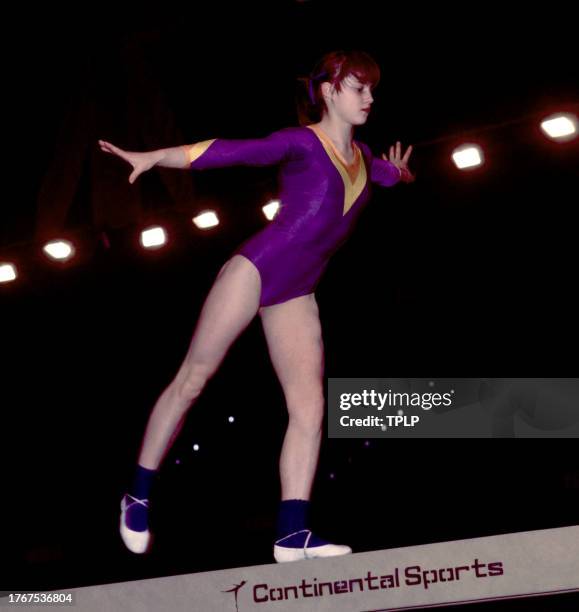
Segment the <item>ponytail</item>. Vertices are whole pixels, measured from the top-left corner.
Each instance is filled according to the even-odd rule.
[[[321,83],[331,78],[327,71],[321,71],[316,74],[305,77],[298,78],[297,107],[299,123],[303,126],[321,120],[325,106],[321,93],[320,88]]]

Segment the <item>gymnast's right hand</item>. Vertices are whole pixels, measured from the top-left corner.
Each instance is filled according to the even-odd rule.
[[[102,151],[116,155],[131,164],[133,168],[133,172],[129,175],[129,183],[133,184],[139,175],[153,167],[158,162],[155,152],[133,152],[125,151],[108,142],[99,139],[99,144]]]

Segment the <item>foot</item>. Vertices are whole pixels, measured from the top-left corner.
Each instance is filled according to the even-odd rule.
[[[140,554],[147,552],[150,547],[151,541],[151,534],[148,528],[148,499],[138,499],[126,493],[121,502],[120,533],[122,539],[127,548],[133,553]]]
[[[337,556],[345,555],[352,553],[352,549],[345,545],[338,545],[330,543],[314,535],[310,530],[304,529],[284,537],[275,542],[273,552],[275,561],[279,563],[308,559]]]

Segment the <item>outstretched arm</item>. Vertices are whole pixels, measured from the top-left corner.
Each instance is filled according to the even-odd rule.
[[[133,183],[139,175],[155,166],[170,168],[193,169],[201,169],[217,168],[237,165],[262,166],[277,164],[291,155],[291,142],[286,130],[280,130],[260,139],[232,140],[216,139],[199,142],[192,145],[186,145],[147,152],[135,152],[125,151],[105,141],[99,140],[100,148],[105,152],[117,155],[133,166],[133,171],[129,178],[129,183]]]
[[[129,183],[133,184],[139,175],[155,166],[174,168],[188,168],[189,165],[187,156],[183,147],[175,147],[146,152],[136,152],[126,151],[106,141],[98,140],[99,144],[102,151],[116,155],[129,163],[133,166],[133,170],[129,178]]]

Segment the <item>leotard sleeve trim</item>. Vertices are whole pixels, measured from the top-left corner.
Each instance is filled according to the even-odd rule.
[[[209,147],[217,139],[212,139],[199,142],[192,145],[185,145],[184,147],[188,160],[189,164],[193,163],[196,160],[202,155],[204,154]]]

